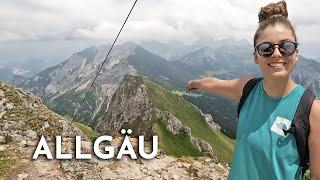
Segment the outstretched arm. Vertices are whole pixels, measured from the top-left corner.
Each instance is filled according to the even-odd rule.
[[[314,180],[320,180],[320,100],[315,100],[313,103],[311,110],[309,119],[310,123],[310,132],[308,140],[309,151],[310,161],[310,165],[312,177],[311,179]]]
[[[250,77],[242,77],[237,79],[227,80],[222,80],[217,78],[209,77],[205,78],[193,80],[188,82],[187,86],[187,90],[194,90],[198,89],[205,92],[209,93],[226,97],[230,99],[234,99],[239,100],[241,97],[243,88],[247,82],[252,78]]]

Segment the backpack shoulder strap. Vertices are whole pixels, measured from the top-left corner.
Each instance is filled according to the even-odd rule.
[[[245,85],[243,89],[243,92],[238,105],[237,110],[237,114],[239,118],[239,116],[240,112],[243,105],[247,97],[255,86],[261,79],[262,81],[262,78],[252,78],[254,79],[250,79]]]
[[[313,102],[316,97],[314,93],[310,90],[306,89],[300,100],[294,117],[292,125],[295,129],[293,132],[294,136],[295,135],[298,151],[300,158],[300,165],[302,168],[302,176],[308,168],[309,166],[309,156],[308,139],[310,131],[310,127],[309,118],[310,113]]]

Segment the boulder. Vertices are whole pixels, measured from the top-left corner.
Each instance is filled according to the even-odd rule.
[[[196,138],[192,137],[191,140],[192,144],[193,144],[197,147],[199,151],[203,152],[204,154],[205,155],[211,158],[216,159],[216,156],[214,154],[210,144],[203,140],[199,138]]]
[[[10,110],[14,108],[14,104],[12,103],[6,103],[5,107],[6,107],[7,110]]]
[[[31,130],[27,130],[25,133],[26,136],[33,140],[37,138],[37,133],[35,131]]]

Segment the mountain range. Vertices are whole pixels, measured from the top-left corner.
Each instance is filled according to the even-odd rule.
[[[140,45],[130,42],[115,46],[98,77],[96,82],[91,86],[93,87],[77,116],[79,121],[94,128],[96,127],[99,118],[103,116],[110,106],[112,96],[116,91],[121,81],[126,74],[133,75],[144,75],[154,82],[169,90],[177,90],[183,92],[187,81],[205,76],[213,76],[224,79],[230,79],[245,75],[249,75],[254,77],[261,76],[259,68],[253,61],[251,56],[252,48],[249,42],[243,40],[237,41],[230,39],[218,41],[209,39],[205,40],[200,40],[191,45],[185,45],[177,42],[168,44],[156,42],[145,42]],[[20,84],[20,86],[31,91],[43,99],[44,103],[56,112],[64,116],[73,117],[92,82],[94,76],[103,61],[107,51],[110,46],[102,46],[98,47],[91,47],[79,52],[75,53],[65,61],[55,66],[48,68]],[[236,130],[236,110],[237,102],[228,100],[217,96],[200,93],[200,96],[191,96],[186,93],[181,93],[182,97],[197,106],[205,113],[211,114],[214,122],[218,123],[221,127],[221,131],[230,137],[234,138]],[[299,56],[299,60],[292,74],[295,81],[312,90],[319,96],[320,92],[319,80],[320,74],[320,63],[314,60]]]
[[[178,66],[173,64],[166,60],[152,53],[133,43],[127,43],[115,47],[113,52],[101,71],[91,91],[87,100],[84,104],[83,110],[80,111],[80,120],[86,124],[95,125],[97,117],[106,110],[111,97],[125,74],[138,75],[136,74],[147,75],[152,80],[168,88],[183,88],[188,79],[194,77],[190,73],[185,71]],[[42,98],[45,103],[57,112],[63,115],[72,117],[75,113],[75,109],[79,107],[82,98],[88,89],[92,82],[93,77],[102,63],[108,46],[103,46],[99,47],[92,47],[80,52],[74,54],[67,60],[55,66],[49,68],[37,74],[37,75],[21,84],[22,87],[29,90]]]

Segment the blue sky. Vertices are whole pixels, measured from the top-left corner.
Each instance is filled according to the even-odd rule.
[[[60,62],[69,57],[72,53],[93,45],[106,44],[111,42],[118,31],[134,1],[134,0],[61,0],[1,0],[0,5],[0,67],[10,62],[19,62],[32,59],[42,59],[51,63]],[[226,38],[245,39],[252,41],[252,37],[258,24],[257,15],[260,7],[273,1],[260,0],[146,0],[139,0],[124,30],[119,39],[119,43],[126,41],[136,41],[155,40],[164,42],[174,40],[190,43],[200,38],[207,37],[218,39]],[[300,45],[300,53],[308,57],[319,57],[320,40],[317,36],[320,31],[320,12],[316,9],[320,5],[319,1],[303,0],[287,0],[289,17],[296,29]]]

